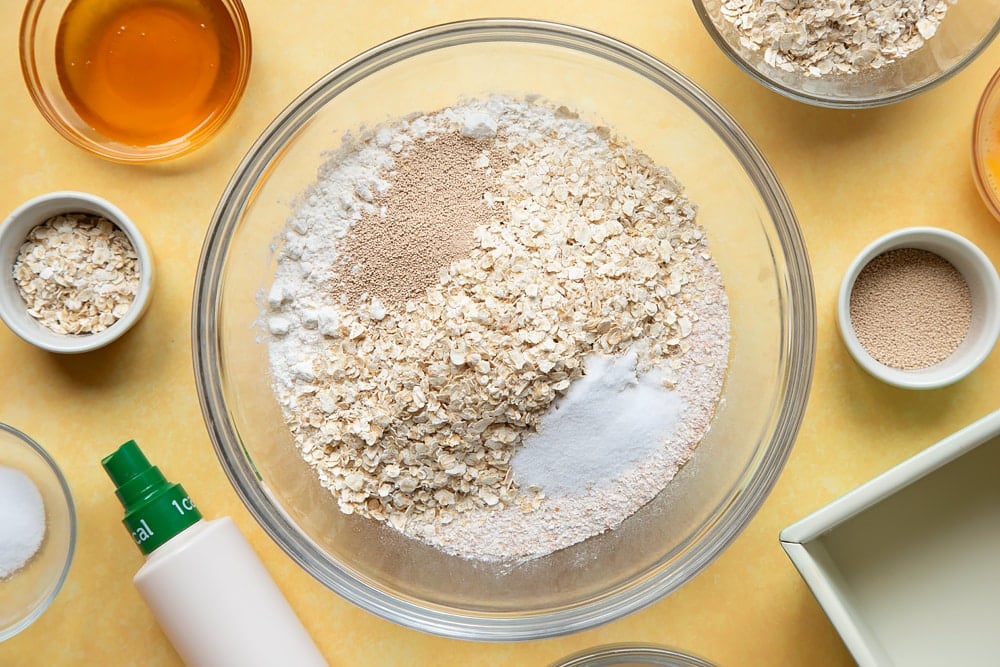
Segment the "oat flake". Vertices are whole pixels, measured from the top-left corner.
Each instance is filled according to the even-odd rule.
[[[13,267],[14,279],[29,314],[57,334],[90,334],[103,331],[124,316],[137,294],[140,280],[138,256],[127,236],[109,220],[99,216],[81,213],[70,213],[56,216],[33,228],[20,248]]]
[[[763,51],[763,59],[769,66],[789,72],[798,72],[810,77],[857,73],[869,69],[877,69],[906,57],[921,47],[935,35],[949,8],[956,0],[721,0],[720,15],[736,29],[740,44],[754,53]]]

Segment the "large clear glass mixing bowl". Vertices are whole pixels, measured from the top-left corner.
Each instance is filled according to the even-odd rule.
[[[815,347],[813,290],[805,247],[789,203],[762,155],[726,112],[693,83],[651,56],[607,37],[576,28],[524,20],[480,20],[428,28],[374,48],[329,73],[292,102],[255,143],[227,186],[206,237],[196,282],[193,322],[195,376],[207,426],[223,467],[250,512],[291,557],[327,587],[371,612],[413,628],[450,637],[496,641],[539,638],[573,632],[621,617],[674,591],[708,565],[745,528],[773,485],[791,449],[807,399]],[[674,482],[620,527],[553,554],[512,567],[454,558],[376,522],[344,514],[299,456],[270,386],[266,337],[256,322],[275,269],[274,245],[296,201],[346,132],[420,111],[432,111],[465,98],[500,92],[515,95],[540,94],[616,131],[676,174],[697,206],[731,299],[731,356],[724,395],[708,435]]]

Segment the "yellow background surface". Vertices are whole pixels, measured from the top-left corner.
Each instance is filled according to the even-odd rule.
[[[77,504],[80,540],[68,582],[50,609],[29,629],[0,646],[0,666],[9,667],[72,665],[179,666],[180,662],[130,582],[143,559],[119,523],[122,511],[98,460],[130,437],[143,443],[173,480],[182,481],[209,516],[231,515],[246,534],[332,665],[544,665],[579,649],[609,642],[640,641],[668,644],[730,667],[852,665],[850,654],[778,545],[778,530],[1000,405],[1000,352],[995,352],[977,372],[951,388],[918,394],[888,387],[866,375],[849,357],[836,332],[835,300],[840,278],[855,254],[878,235],[911,224],[939,225],[963,234],[1000,261],[1000,223],[991,218],[974,189],[968,160],[973,116],[979,94],[1000,61],[999,42],[959,75],[916,99],[881,109],[854,112],[818,109],[788,100],[760,87],[719,52],[687,1],[619,2],[527,0],[427,2],[405,1],[245,0],[253,31],[255,59],[246,98],[218,137],[190,157],[157,166],[122,166],[91,157],[60,138],[36,111],[21,80],[16,49],[21,2],[0,2],[0,78],[7,93],[0,133],[0,207],[5,213],[30,197],[61,188],[101,194],[124,209],[139,224],[157,259],[158,273],[152,306],[137,327],[111,348],[79,356],[58,356],[35,349],[0,326],[0,420],[27,433],[51,452],[67,476]],[[220,468],[202,421],[191,366],[190,313],[197,259],[218,197],[245,151],[272,118],[308,84],[353,55],[399,34],[449,20],[500,15],[556,20],[598,30],[642,48],[691,77],[729,110],[769,159],[795,208],[808,246],[816,284],[818,343],[813,391],[796,446],[774,491],[747,529],[717,561],[675,594],[624,619],[570,637],[515,644],[474,644],[425,635],[373,617],[327,590],[292,562],[264,533],[239,501]]]

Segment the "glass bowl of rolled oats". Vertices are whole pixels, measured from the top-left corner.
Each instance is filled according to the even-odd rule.
[[[13,211],[0,226],[0,260],[6,268],[0,284],[0,316],[10,329],[24,340],[44,350],[60,353],[83,353],[103,347],[120,338],[138,321],[148,306],[153,284],[152,256],[138,228],[120,209],[101,197],[82,192],[60,191],[39,196],[26,202]]]
[[[767,162],[723,108],[675,70],[633,47],[583,29],[526,20],[480,20],[431,27],[383,44],[331,71],[295,100],[256,142],[231,179],[207,234],[196,280],[193,327],[196,381],[209,435],[227,475],[254,517],[286,552],[324,585],[374,614],[423,631],[456,638],[502,641],[542,638],[590,628],[653,603],[693,578],[734,540],[765,499],[788,456],[805,407],[814,356],[814,309],[810,267],[793,211]]]
[[[757,0],[694,0],[694,5],[708,33],[731,60],[766,87],[796,100],[824,107],[868,108],[901,101],[943,82],[967,65],[992,41],[1000,28],[1000,0],[861,0],[846,3],[821,0],[780,0],[762,3]]]

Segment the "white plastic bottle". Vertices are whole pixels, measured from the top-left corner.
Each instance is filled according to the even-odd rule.
[[[126,510],[123,522],[147,560],[134,577],[134,583],[187,667],[271,667],[282,665],[301,667],[329,667],[245,537],[229,517],[206,521],[180,484],[170,484],[155,466],[151,465],[134,441],[128,441],[101,462],[117,488],[116,493]]]

